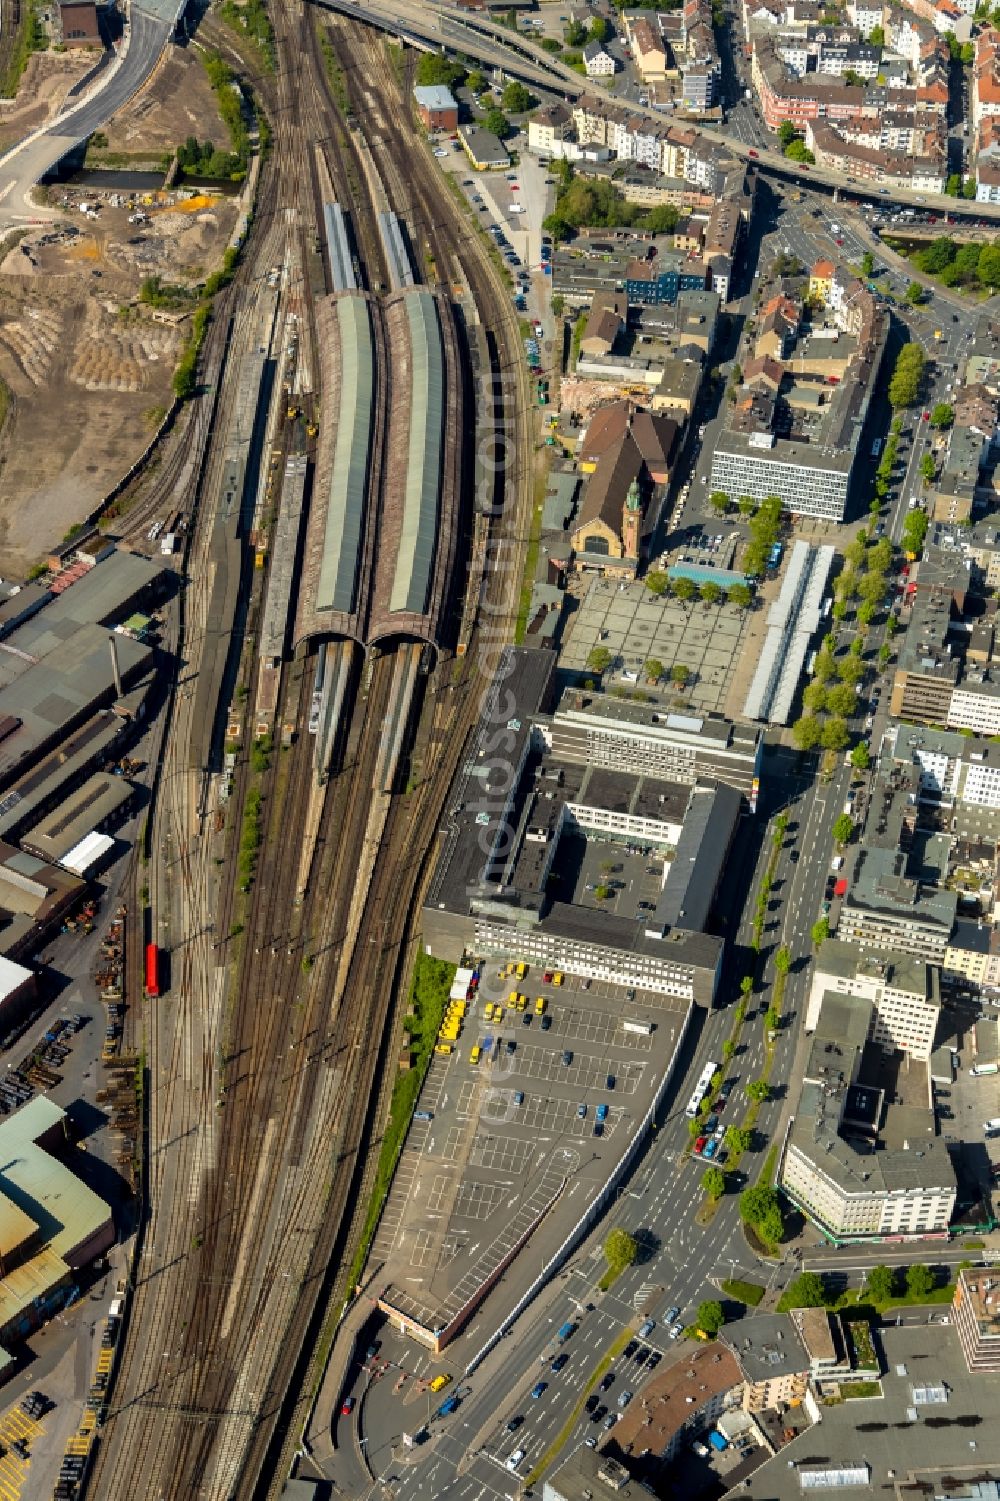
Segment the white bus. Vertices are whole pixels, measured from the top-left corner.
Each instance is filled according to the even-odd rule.
[[[705,1066],[700,1076],[697,1084],[686,1109],[686,1114],[689,1119],[693,1119],[697,1114],[698,1110],[710,1087],[712,1079],[718,1068],[718,1064],[710,1061]]]

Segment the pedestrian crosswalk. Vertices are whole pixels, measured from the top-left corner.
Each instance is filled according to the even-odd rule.
[[[650,1281],[640,1285],[633,1295],[632,1300],[633,1307],[637,1313],[642,1311],[655,1291],[660,1287],[658,1283]]]

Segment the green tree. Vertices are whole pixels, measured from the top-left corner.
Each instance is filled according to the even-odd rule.
[[[811,165],[815,163],[814,153],[806,147],[803,141],[795,139],[784,149],[784,156],[792,161]]]
[[[646,677],[651,681],[655,682],[664,676],[664,665],[659,659],[651,658],[646,661],[644,669]]]
[[[573,19],[564,26],[564,38],[568,47],[580,47],[587,41],[587,30],[581,21]]]
[[[690,669],[682,663],[674,663],[670,670],[670,677],[672,682],[680,686],[685,685],[690,676]]]
[[[822,729],[818,719],[810,715],[804,715],[797,720],[792,728],[793,737],[798,748],[803,751],[811,750],[818,745],[821,737]]]
[[[863,667],[855,655],[849,653],[846,657],[842,658],[837,665],[838,674],[842,682],[854,684],[860,681],[864,671]]]
[[[837,598],[834,603],[831,610],[831,615],[835,621],[840,622],[846,618],[847,612],[847,604],[843,598]]]
[[[602,43],[607,39],[610,29],[607,20],[599,16],[595,16],[591,22],[589,32],[590,40]]]
[[[865,1280],[865,1292],[875,1304],[884,1304],[895,1295],[896,1278],[895,1269],[885,1265],[876,1265],[868,1270]]]
[[[978,277],[981,284],[987,287],[992,287],[1000,283],[1000,246],[993,244],[984,244],[980,250],[978,264]]]
[[[872,27],[868,39],[871,46],[881,48],[885,46],[885,36],[883,27],[880,24]]]
[[[748,997],[752,994],[754,986],[754,981],[752,975],[745,975],[741,978],[740,985],[741,996]]]
[[[870,251],[865,251],[862,257],[860,265],[861,275],[866,279],[870,279],[874,273],[874,257]]]
[[[510,127],[507,118],[501,109],[493,108],[487,111],[483,122],[484,128],[502,140],[510,133]]]
[[[608,648],[601,646],[595,646],[588,655],[587,662],[588,669],[601,675],[611,663],[612,655]]]
[[[940,429],[946,429],[952,425],[954,418],[954,409],[948,402],[939,402],[931,409],[930,424],[934,427]]]
[[[458,86],[466,77],[465,69],[450,59],[436,52],[420,54],[416,69],[416,82],[423,86],[443,85],[451,87]]]
[[[827,719],[823,726],[821,734],[821,744],[824,749],[838,752],[845,749],[849,741],[849,734],[847,725],[843,718],[836,717]]]
[[[709,504],[715,514],[721,516],[728,510],[730,502],[729,496],[726,492],[718,491],[713,491],[709,496]]]
[[[487,79],[484,73],[475,69],[469,71],[466,77],[466,85],[471,92],[477,96],[483,92],[487,87]]]
[[[743,496],[739,498],[738,509],[741,517],[747,518],[752,517],[756,509],[756,503],[752,496]]]
[[[679,577],[671,582],[671,591],[675,597],[684,602],[690,601],[696,593],[696,584],[688,577]]]
[[[725,1191],[726,1182],[725,1177],[721,1169],[713,1165],[705,1170],[703,1184],[706,1193],[713,1201],[721,1198]]]
[[[836,675],[836,661],[831,650],[825,647],[818,653],[814,669],[814,678],[824,684]]]
[[[871,760],[869,748],[866,742],[860,741],[851,752],[851,763],[853,768],[860,771],[868,769]]]
[[[782,1223],[781,1218],[780,1203],[777,1193],[773,1186],[767,1183],[758,1183],[747,1188],[741,1193],[739,1202],[741,1218],[748,1224],[760,1229],[769,1223],[773,1225],[776,1216],[779,1227]]]
[[[791,142],[797,138],[798,133],[795,126],[788,119],[780,123],[777,132],[780,144],[785,149]]]
[[[791,1306],[801,1308],[817,1308],[824,1307],[826,1303],[826,1289],[821,1275],[815,1272],[806,1271],[801,1273],[788,1288],[787,1300]]]
[[[855,830],[855,826],[849,814],[843,813],[834,821],[832,828],[832,835],[836,844],[841,847],[845,846],[852,840]]]
[[[933,455],[929,452],[925,452],[920,459],[919,471],[925,483],[930,483],[934,479],[936,471],[935,461]]]
[[[721,1302],[717,1300],[704,1300],[698,1306],[695,1321],[697,1327],[710,1338],[715,1338],[724,1323],[724,1314]]]
[[[829,921],[826,915],[822,915],[812,926],[811,931],[811,936],[813,944],[818,948],[829,936]]]
[[[699,592],[702,601],[707,604],[715,604],[721,599],[723,592],[721,587],[713,581],[709,580],[701,584]]]
[[[916,1299],[927,1297],[935,1287],[935,1277],[927,1265],[920,1263],[914,1263],[906,1269],[906,1284],[908,1293]]]
[[[604,1253],[609,1270],[617,1274],[634,1264],[638,1256],[639,1247],[635,1238],[621,1227],[614,1227],[606,1236],[604,1244]]]
[[[837,684],[827,691],[826,705],[829,712],[842,718],[850,717],[856,710],[857,696],[852,688],[845,684]]]
[[[651,570],[646,574],[645,583],[648,590],[657,597],[662,596],[668,589],[670,582],[668,575],[660,570]]]
[[[513,80],[505,85],[502,96],[502,103],[504,110],[511,114],[522,114],[535,107],[537,100],[524,85],[519,82]]]
[[[562,294],[556,294],[552,296],[550,305],[554,318],[561,318],[564,312],[565,302],[564,298]]]
[[[751,590],[747,584],[736,583],[730,586],[727,592],[728,603],[741,609],[748,609],[752,603],[753,595]]]
[[[824,684],[814,681],[807,685],[803,693],[803,700],[805,708],[812,714],[821,714],[826,706],[827,693]]]
[[[753,1102],[761,1104],[766,1102],[770,1096],[770,1085],[765,1079],[759,1078],[748,1083],[746,1087],[747,1096]]]
[[[892,656],[892,647],[887,643],[883,643],[878,652],[878,661],[880,668],[884,669],[890,661]]]
[[[774,965],[779,974],[787,974],[791,966],[792,958],[790,950],[787,946],[782,946],[774,953]]]
[[[726,1149],[730,1156],[740,1156],[751,1149],[753,1133],[749,1127],[731,1126],[726,1129],[724,1141]]]

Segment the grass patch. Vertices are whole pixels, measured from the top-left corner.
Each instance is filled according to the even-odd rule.
[[[413,1055],[410,1070],[398,1074],[393,1088],[388,1122],[382,1139],[371,1197],[360,1242],[351,1267],[348,1282],[348,1296],[352,1296],[363,1270],[370,1243],[378,1223],[438,1034],[457,966],[418,953],[410,990],[408,1011],[403,1024]]]
[[[631,1329],[625,1329],[615,1340],[593,1370],[587,1383],[581,1391],[579,1399],[562,1430],[527,1477],[524,1483],[526,1489],[534,1485],[569,1440],[584,1408],[587,1398],[627,1344],[632,1334]]]
[[[842,1383],[839,1389],[841,1397],[845,1400],[852,1400],[872,1398],[879,1398],[883,1395],[880,1381],[856,1381]]]
[[[726,1295],[750,1307],[758,1307],[765,1293],[765,1288],[757,1284],[738,1279],[724,1279],[721,1284],[721,1288]]]
[[[32,53],[47,50],[48,38],[43,24],[38,16],[34,0],[24,0],[21,9],[21,19],[16,33],[12,50],[5,69],[0,76],[0,96],[7,98],[15,97],[22,76]]]
[[[985,1249],[986,1242],[981,1239],[968,1239],[961,1243],[963,1249],[976,1250]],[[1,426],[3,421],[0,421]]]
[[[544,490],[545,478],[544,471],[538,479],[526,554],[515,631],[515,644],[522,645],[525,638],[531,599],[539,553],[543,510],[543,502],[539,492]]]
[[[239,5],[233,0],[224,0],[219,12],[223,21],[242,38],[252,42],[266,63],[267,71],[273,73],[275,69],[275,42],[273,29],[262,0],[244,0]]]
[[[335,105],[342,115],[348,115],[351,107],[346,76],[337,58],[325,27],[318,17],[314,20],[328,82]]]

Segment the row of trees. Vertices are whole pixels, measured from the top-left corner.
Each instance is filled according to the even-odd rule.
[[[938,1284],[930,1267],[921,1263],[914,1263],[905,1269],[879,1265],[870,1268],[866,1273],[862,1296],[879,1305],[904,1295],[915,1301],[928,1297]],[[781,1301],[789,1308],[817,1308],[831,1306],[837,1302],[838,1294],[828,1289],[823,1275],[807,1271],[800,1274],[789,1286]]]
[[[685,603],[693,601],[696,597],[706,604],[728,603],[743,609],[749,608],[753,598],[752,591],[748,585],[737,583],[725,589],[710,579],[698,585],[690,578],[682,577],[671,579],[664,571],[653,569],[646,576],[646,586],[654,596],[661,597],[668,594]]]
[[[903,345],[897,358],[889,384],[888,393],[890,403],[894,409],[907,408],[913,406],[918,400],[926,362],[922,346],[913,340]]]
[[[910,257],[914,265],[926,274],[933,276],[945,286],[965,287],[971,290],[1000,286],[1000,246],[994,243],[970,244],[959,244],[947,236],[939,236],[924,248],[913,252]]]

